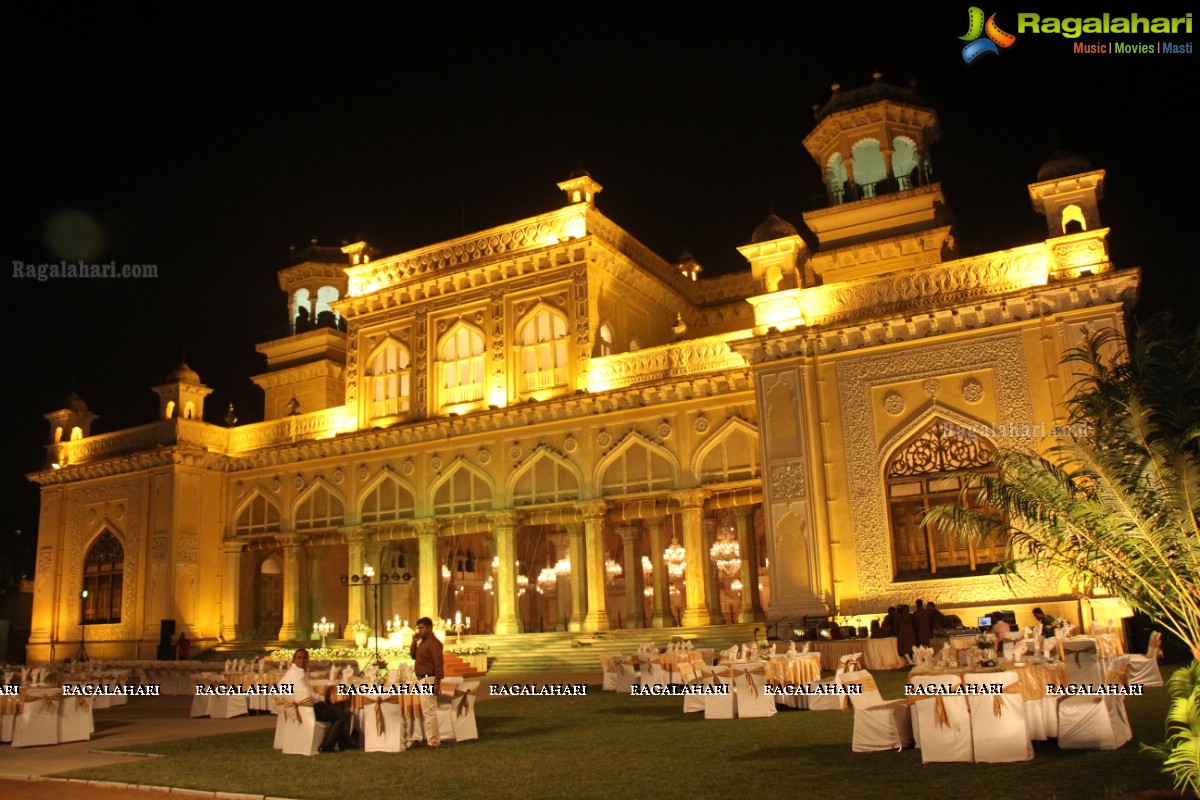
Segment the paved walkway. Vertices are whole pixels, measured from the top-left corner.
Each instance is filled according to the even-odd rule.
[[[132,759],[154,757],[140,752],[140,747],[151,743],[274,728],[277,719],[272,715],[245,716],[226,720],[190,719],[191,697],[166,696],[158,698],[132,698],[127,705],[94,711],[95,729],[91,740],[51,746],[14,749],[7,745],[0,746],[0,796],[23,800],[162,800],[168,790],[174,796],[233,798],[263,797],[254,795],[200,793],[162,787],[140,789],[61,780],[38,780],[43,777],[76,769],[109,765]],[[481,679],[478,702],[503,702],[503,698],[490,696],[488,686],[495,684],[568,684],[591,683],[598,692],[601,675],[598,667],[594,672],[572,672],[491,674]]]

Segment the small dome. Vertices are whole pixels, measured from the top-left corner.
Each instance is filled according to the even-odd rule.
[[[200,383],[200,376],[183,361],[180,366],[166,376],[166,382],[177,382]]]
[[[750,243],[759,243],[789,236],[798,235],[797,229],[790,223],[771,212],[766,219],[755,228]]]
[[[89,410],[85,402],[73,390],[62,402],[62,408],[75,412],[86,412]]]
[[[1090,171],[1094,168],[1087,159],[1080,155],[1060,149],[1051,154],[1040,168],[1037,175],[1037,182],[1051,180]]]
[[[580,165],[570,172],[569,179],[581,178],[582,177],[591,177],[590,173]]]

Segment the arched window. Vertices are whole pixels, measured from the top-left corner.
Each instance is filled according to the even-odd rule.
[[[888,462],[886,480],[895,564],[896,580],[914,580],[935,577],[955,577],[987,573],[992,565],[1004,560],[1007,552],[1007,537],[997,530],[980,542],[963,543],[951,533],[941,532],[923,522],[926,511],[934,506],[958,502],[965,477],[954,473],[963,470],[988,472],[993,461],[994,448],[990,442],[975,432],[937,418],[897,450]]]
[[[301,501],[297,507],[295,517],[295,530],[309,530],[339,526],[343,524],[344,516],[344,507],[341,499],[327,489],[323,485],[319,485]]]
[[[599,346],[599,354],[601,357],[613,354],[614,331],[608,322],[603,322],[600,327],[598,332]]]
[[[361,521],[366,524],[413,518],[415,509],[412,495],[399,479],[390,474],[385,476],[364,495],[361,508]]]
[[[888,178],[886,168],[879,142],[874,139],[863,139],[856,143],[852,150],[854,180],[860,190],[862,199],[874,197],[883,190],[881,185],[876,185]]]
[[[1081,232],[1087,229],[1086,221],[1083,212],[1079,206],[1074,204],[1066,205],[1062,210],[1062,229],[1064,234]]]
[[[913,188],[916,184],[916,170],[918,165],[916,148],[913,140],[905,136],[898,136],[893,139],[893,153],[891,158],[892,174],[897,180],[897,187],[901,190]]]
[[[411,377],[409,351],[401,344],[390,339],[377,350],[368,367],[368,396],[370,400],[370,417],[374,418],[406,414],[410,409],[410,381]]]
[[[259,493],[243,509],[239,515],[235,527],[235,533],[240,536],[250,536],[268,533],[275,533],[280,531],[280,516],[278,508]]]
[[[174,401],[169,400],[166,404],[165,409],[165,418],[170,419],[174,417],[174,414],[176,405]]]
[[[845,202],[845,184],[848,177],[841,153],[834,153],[828,160],[826,168],[826,181],[830,196],[831,205],[837,205]]]
[[[123,581],[123,566],[124,556],[122,544],[107,528],[97,537],[88,550],[84,560],[82,604],[82,624],[106,624],[120,622]]]
[[[477,330],[460,323],[442,340],[439,349],[439,365],[442,406],[476,402],[483,399],[485,384],[485,352],[483,335]]]
[[[522,392],[526,393],[556,387],[566,386],[569,379],[569,371],[567,361],[567,324],[565,316],[548,308],[540,307],[529,314],[517,328],[518,351],[517,356],[522,374]]]

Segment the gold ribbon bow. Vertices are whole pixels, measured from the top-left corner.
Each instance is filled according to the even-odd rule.
[[[862,686],[862,693],[875,692],[879,690],[873,676],[868,676],[859,680],[843,681],[840,685],[844,687],[855,686]],[[843,695],[841,705],[843,709],[852,704],[848,693]]]
[[[749,669],[743,669],[738,672],[745,677],[748,693],[751,697],[756,698],[759,696],[759,691],[756,684],[753,680]]]
[[[849,658],[842,663],[842,667],[840,671],[843,673],[859,671],[863,668],[861,664],[861,656],[854,658]]]
[[[1003,694],[1007,694],[1011,695],[1015,694],[1020,695],[1020,686],[1018,681],[1004,686],[1001,693],[993,696],[993,708],[994,716],[998,718],[1002,717],[1003,708],[1004,704],[1003,699]]]
[[[79,695],[75,697],[76,701],[76,707],[82,709],[86,709],[90,708],[91,703],[89,698],[87,696]]]
[[[292,699],[280,699],[276,700],[276,706],[284,706],[284,712],[285,718],[289,718],[293,717],[297,725],[302,723],[301,715],[297,712],[300,707],[312,707],[313,703],[312,699],[307,697],[300,700]]]
[[[378,694],[374,696],[376,729],[378,737],[383,737],[385,733],[385,717],[382,710],[383,703],[388,702],[393,702],[399,705],[401,698],[397,695],[392,695],[386,696]]]
[[[475,686],[464,690],[460,684],[455,690],[453,700],[456,701],[462,698],[462,702],[457,706],[456,715],[460,718],[467,717],[469,713],[468,701],[466,699],[467,695],[474,697],[478,688],[479,687]]]
[[[41,702],[42,706],[39,713],[45,713],[47,712],[56,713],[58,708],[58,700],[56,696],[52,695],[43,695],[29,698],[31,702]]]

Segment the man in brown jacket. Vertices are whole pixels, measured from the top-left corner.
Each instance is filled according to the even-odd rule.
[[[410,648],[410,654],[414,660],[414,670],[416,677],[426,684],[432,683],[433,695],[420,695],[426,743],[426,747],[432,749],[440,747],[440,739],[437,715],[438,697],[441,682],[444,677],[443,654],[443,645],[434,634],[432,619],[423,616],[416,622],[416,630]]]

